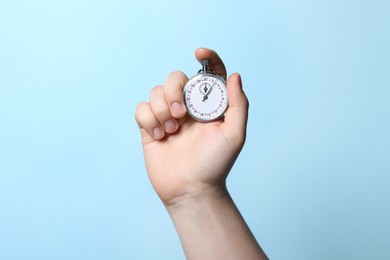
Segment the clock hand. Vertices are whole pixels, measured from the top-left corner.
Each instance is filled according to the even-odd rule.
[[[211,92],[213,88],[217,82],[218,81],[215,81],[206,94],[206,96],[205,94],[202,101],[205,102],[205,100],[209,99],[208,98],[208,96]]]

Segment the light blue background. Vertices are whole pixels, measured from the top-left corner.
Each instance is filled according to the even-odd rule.
[[[137,102],[147,99],[150,87],[163,83],[170,70],[182,70],[190,76],[200,68],[192,54],[196,47],[203,46],[215,49],[224,60],[229,73],[240,71],[251,104],[247,143],[227,182],[233,197],[256,237],[271,259],[389,259],[390,221],[390,6],[389,1],[312,1],[308,0],[236,1],[54,1],[1,0],[0,5],[0,259],[183,259],[184,255],[172,223],[148,181],[144,167],[138,130],[132,116]]]

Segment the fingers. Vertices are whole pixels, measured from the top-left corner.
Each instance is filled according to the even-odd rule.
[[[249,102],[242,88],[242,84],[241,77],[238,73],[233,73],[229,78],[227,82],[227,90],[228,94],[229,106],[225,116],[225,121],[224,128],[227,133],[238,145],[242,145],[245,141],[247,121],[248,117]]]
[[[226,70],[225,66],[223,62],[219,56],[215,51],[205,48],[197,48],[195,52],[195,56],[199,62],[204,59],[208,59],[210,68],[212,70],[217,74],[222,77],[226,80],[227,73]]]
[[[168,77],[164,86],[156,86],[150,91],[149,102],[142,102],[136,107],[135,118],[141,130],[144,130],[150,136],[155,139],[162,139],[167,134],[171,134],[177,131],[180,124],[185,120],[186,110],[183,98],[183,87],[187,79],[186,75],[181,72],[173,72]]]
[[[149,135],[155,139],[160,139],[164,137],[164,131],[159,123],[158,119],[156,117],[152,111],[152,110],[149,103],[147,102],[142,102],[137,105],[135,113],[135,118],[141,130],[142,132],[142,130],[146,131],[148,135]]]
[[[172,116],[168,105],[166,102],[164,94],[164,90],[163,86],[157,86],[151,90],[150,95],[149,102],[150,100],[150,106],[151,110],[157,119],[159,123],[163,128],[166,133],[172,133],[176,131],[178,127],[178,123],[177,122]]]
[[[183,122],[187,119],[183,96],[183,87],[188,79],[184,73],[180,72],[173,72],[167,78],[164,86],[158,86],[152,89],[150,93],[149,102],[142,102],[136,107],[135,117],[143,135],[146,134],[155,139],[159,140],[168,134],[175,133]],[[245,102],[247,103],[245,95],[242,91],[240,78],[237,74],[231,76],[228,81],[228,93],[230,106],[225,119],[226,125],[231,125],[231,128],[227,130],[229,134],[238,134],[243,132],[242,130],[246,125],[247,110],[243,109]],[[204,48],[198,48],[194,53],[199,62],[204,59],[208,59],[210,70],[212,70],[217,74],[226,79],[226,69],[221,59],[215,51]],[[238,123],[233,121],[238,119]]]
[[[183,87],[188,79],[186,75],[180,71],[176,71],[171,73],[167,78],[164,88],[165,98],[168,105],[171,113],[174,118],[182,118],[186,113],[186,109],[184,104],[183,95]]]

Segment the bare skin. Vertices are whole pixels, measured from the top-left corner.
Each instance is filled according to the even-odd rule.
[[[231,75],[227,81],[229,107],[224,119],[208,123],[201,123],[194,120],[187,115],[183,99],[183,87],[188,78],[183,72],[173,72],[168,76],[164,85],[155,87],[151,90],[149,102],[140,102],[136,108],[135,117],[141,132],[146,167],[149,178],[155,190],[167,209],[179,235],[187,259],[268,259],[253,236],[226,189],[226,178],[245,142],[248,108],[248,101],[242,89],[241,78],[237,73]],[[226,79],[226,70],[222,61],[216,52],[204,48],[200,48],[195,51],[195,55],[198,60],[210,59],[210,68],[219,75]]]

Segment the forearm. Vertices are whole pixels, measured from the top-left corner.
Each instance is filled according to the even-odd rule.
[[[168,206],[167,209],[179,234],[187,259],[268,259],[253,236],[231,198],[225,187],[215,187],[182,198],[178,201]]]

